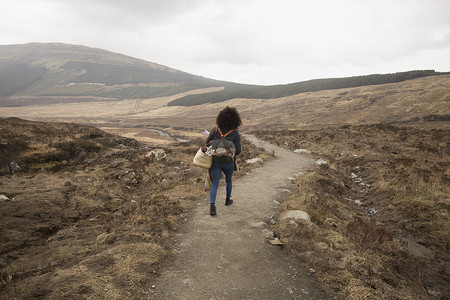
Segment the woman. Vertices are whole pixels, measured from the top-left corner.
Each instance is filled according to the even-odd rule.
[[[211,168],[212,182],[212,186],[210,192],[210,216],[216,215],[216,209],[215,202],[222,170],[225,174],[226,188],[226,196],[225,205],[227,206],[232,204],[234,200],[231,200],[232,184],[232,178],[236,157],[241,151],[241,142],[240,135],[237,130],[242,124],[242,122],[239,114],[235,108],[231,108],[227,106],[217,115],[216,120],[217,128],[212,129],[210,135],[205,142],[208,143],[213,140],[219,139],[221,136],[220,131],[224,135],[226,135],[226,139],[233,142],[236,150],[234,160],[230,160],[226,162],[222,162],[214,157]]]

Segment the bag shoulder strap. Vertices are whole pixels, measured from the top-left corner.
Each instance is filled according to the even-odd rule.
[[[212,130],[211,131],[208,136],[205,140],[204,144],[205,144],[206,147],[206,141],[211,137],[213,133],[217,128],[215,128]]]
[[[230,130],[229,132],[224,135],[222,133],[219,127],[217,127],[218,130],[222,138],[226,137],[228,135],[232,132],[235,130]]]

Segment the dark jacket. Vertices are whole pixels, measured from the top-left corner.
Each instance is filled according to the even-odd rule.
[[[236,154],[236,156],[241,153],[241,140],[240,135],[238,131],[234,130],[229,134],[226,137],[227,140],[232,141],[235,146],[236,150],[235,156]],[[207,143],[211,141],[211,140],[218,139],[220,138],[220,134],[217,128],[213,128],[210,135],[207,139],[205,143]],[[224,129],[220,128],[221,132],[225,135],[226,134],[231,130],[227,129]]]

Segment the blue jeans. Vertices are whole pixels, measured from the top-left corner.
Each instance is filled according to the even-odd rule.
[[[213,161],[211,171],[213,181],[212,186],[210,192],[210,203],[215,205],[215,202],[221,176],[221,171],[223,170],[225,174],[226,188],[226,197],[229,198],[231,197],[232,187],[232,176],[234,169],[234,161],[229,162],[221,163]]]

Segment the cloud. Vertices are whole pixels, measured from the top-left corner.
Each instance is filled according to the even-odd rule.
[[[269,0],[171,0],[159,1],[80,0],[76,1],[60,0],[18,0],[14,1],[0,0],[2,7],[0,14],[0,43],[5,44],[38,41],[46,42],[55,41],[96,47],[148,60],[202,76],[232,81],[269,84],[284,83],[320,77],[343,76],[401,71],[393,68],[405,67],[401,70],[417,68],[444,70],[450,69],[449,55],[443,55],[450,50],[450,0],[394,0],[345,0],[341,1],[327,0],[308,1],[294,0],[273,1]]]

